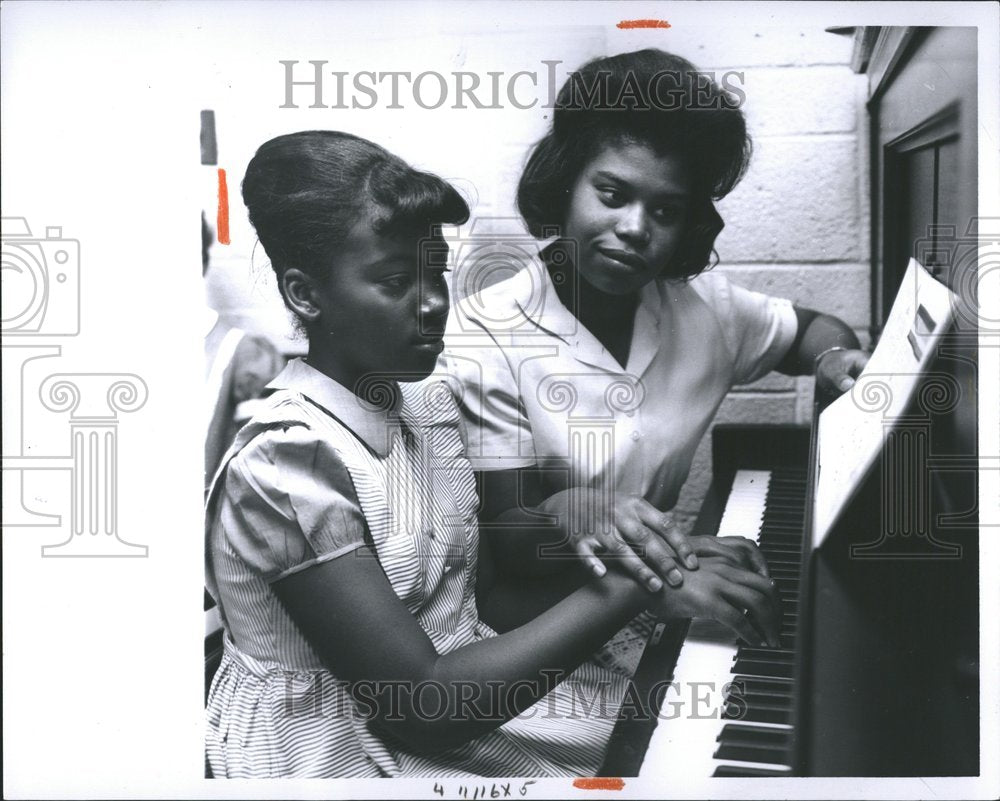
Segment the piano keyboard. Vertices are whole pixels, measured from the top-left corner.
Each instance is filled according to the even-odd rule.
[[[737,470],[720,523],[718,536],[744,536],[755,540],[762,550],[782,598],[781,649],[752,647],[741,643],[729,629],[711,621],[693,620],[674,669],[672,686],[667,689],[639,775],[668,777],[680,773],[697,776],[792,776],[793,669],[796,628],[800,556],[805,500],[805,472],[793,470]]]

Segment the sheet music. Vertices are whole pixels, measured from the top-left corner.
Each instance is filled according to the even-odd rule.
[[[817,474],[813,523],[813,547],[820,545],[880,451],[891,422],[901,414],[912,397],[929,362],[938,338],[951,322],[953,293],[933,277],[912,257],[878,344],[863,372],[851,389],[828,406],[819,416],[817,436]]]

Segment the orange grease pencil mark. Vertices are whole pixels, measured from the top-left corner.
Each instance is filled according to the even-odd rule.
[[[593,778],[577,778],[572,781],[575,788],[586,790],[622,790],[626,784],[622,778],[610,778],[595,777]]]
[[[646,19],[638,19],[634,20],[623,20],[618,23],[616,27],[620,29],[658,28],[669,28],[673,27],[666,20]]]
[[[222,168],[218,168],[218,200],[217,223],[217,237],[220,244],[226,245],[230,245],[229,222],[229,209],[228,190],[226,178],[226,171]]]

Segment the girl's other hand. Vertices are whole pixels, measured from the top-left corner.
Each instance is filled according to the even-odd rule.
[[[780,597],[774,582],[753,571],[734,566],[728,557],[703,557],[699,571],[687,573],[682,587],[664,588],[651,611],[669,618],[709,618],[725,625],[752,646],[778,647],[781,615]]]
[[[731,565],[754,571],[765,579],[770,577],[766,561],[758,546],[751,540],[745,537],[737,536],[727,536],[719,537],[713,536],[700,535],[688,537],[688,541],[698,557],[717,557],[726,559]]]

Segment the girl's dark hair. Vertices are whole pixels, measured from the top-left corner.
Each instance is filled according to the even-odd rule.
[[[263,144],[251,160],[242,183],[242,192],[251,222],[279,280],[291,266],[323,281],[328,275],[332,259],[359,218],[368,217],[376,231],[383,234],[403,233],[430,236],[435,225],[464,223],[470,214],[467,203],[451,185],[437,176],[416,170],[383,148],[363,138],[337,131],[304,131],[277,137]]]
[[[740,105],[743,92],[723,90],[709,74],[701,73],[687,60],[654,48],[592,60],[567,79],[556,98],[551,131],[532,149],[518,185],[517,204],[531,234],[545,239],[563,228],[572,191],[586,164],[608,145],[635,142],[648,145],[659,155],[669,154],[683,161],[691,177],[693,196],[683,240],[663,275],[676,278],[688,278],[704,270],[711,260],[714,242],[723,224],[712,203],[728,194],[745,174],[751,154],[751,144]]]

